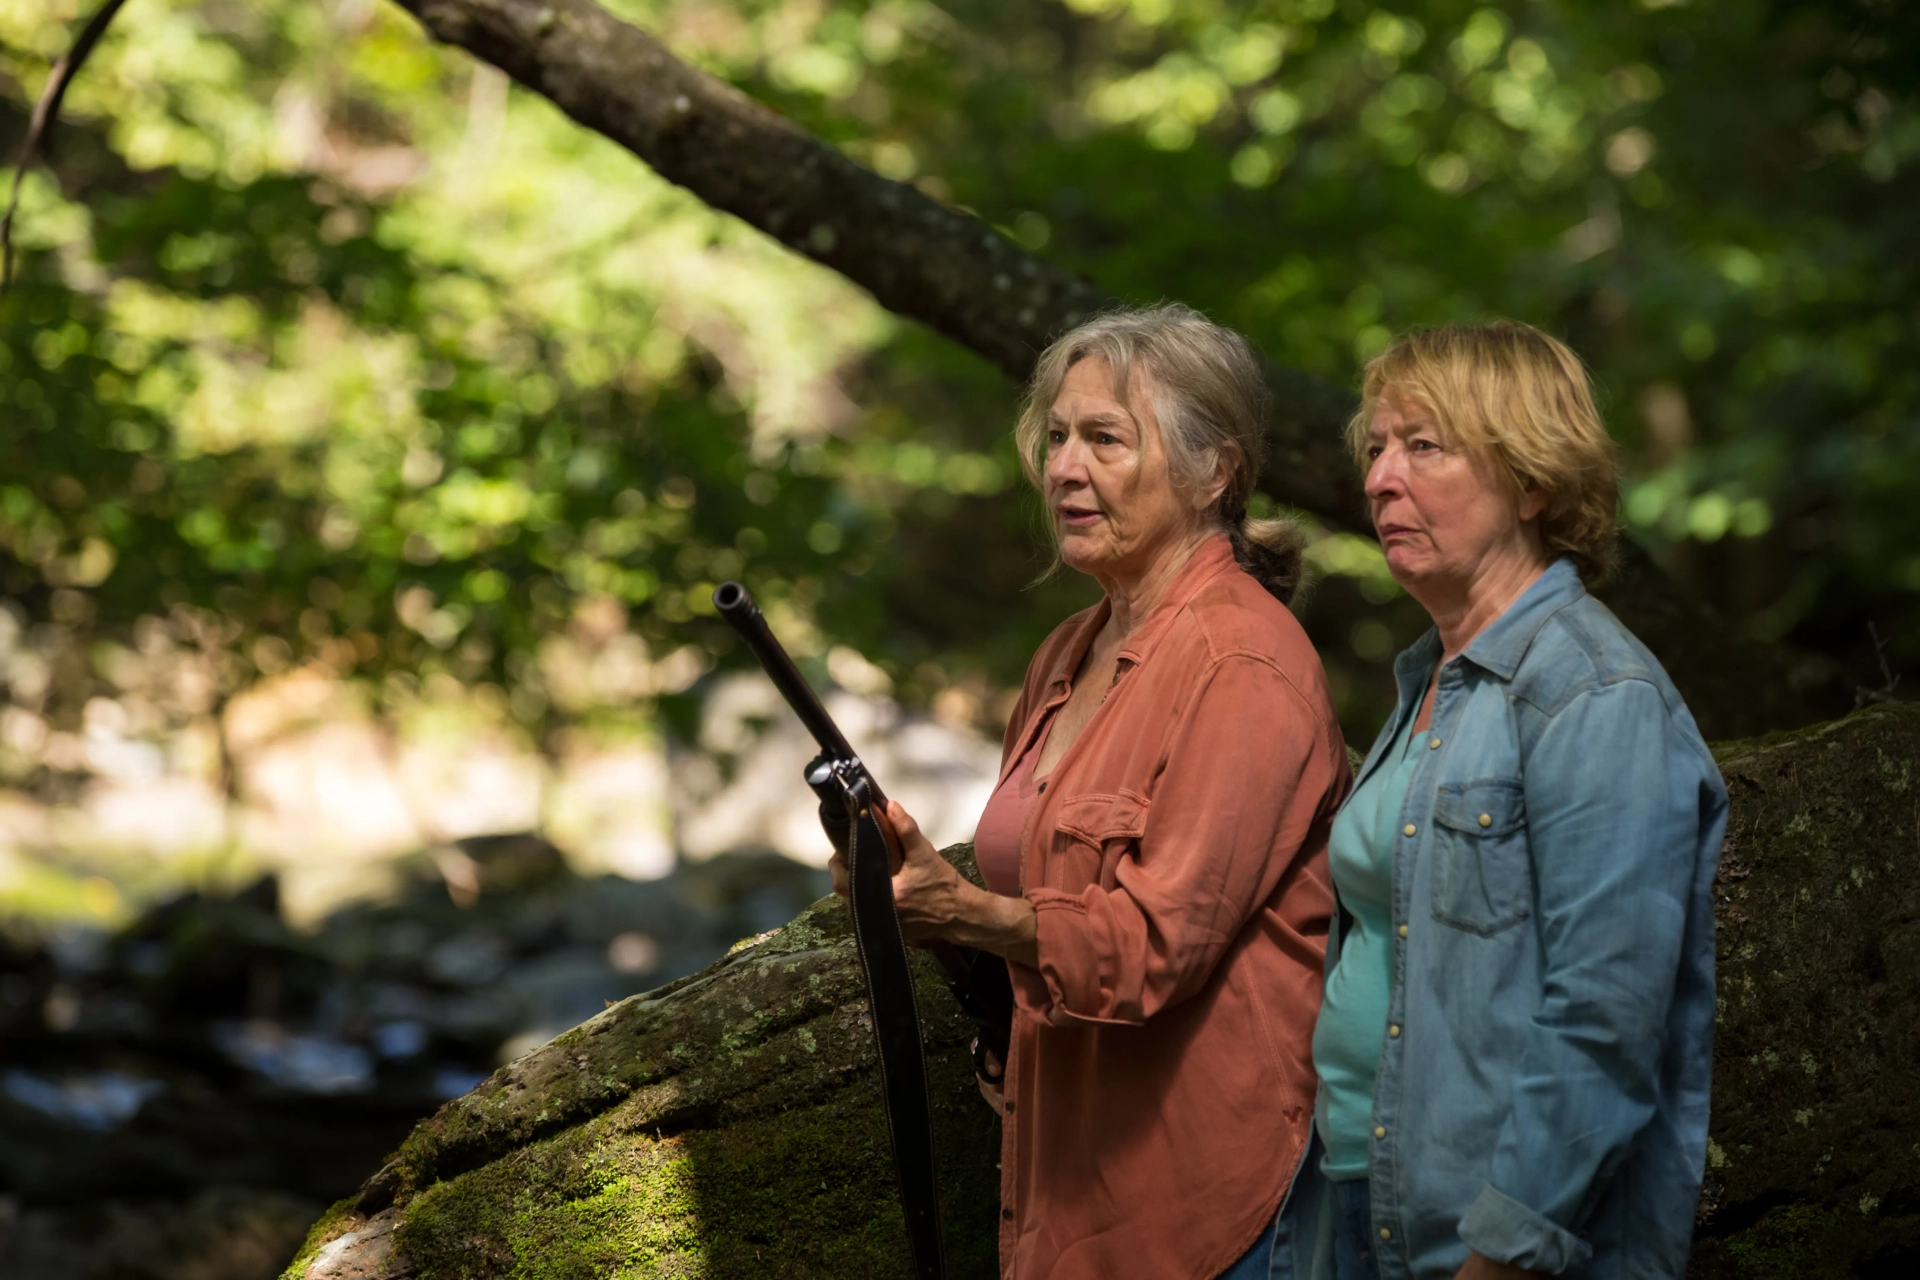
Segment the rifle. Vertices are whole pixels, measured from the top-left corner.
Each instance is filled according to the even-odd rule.
[[[894,906],[891,878],[903,859],[891,826],[883,820],[886,800],[878,784],[771,631],[747,590],[738,582],[724,582],[713,593],[714,607],[751,649],[774,684],[821,749],[803,773],[819,801],[822,824],[849,861],[849,909],[871,1006],[889,1130],[916,1269],[921,1280],[942,1280],[944,1267],[934,1146],[918,1015],[905,945]],[[957,1002],[980,1025],[980,1041],[1006,1063],[1012,1016],[1012,992],[1005,965],[997,956],[937,941],[928,947],[942,968]]]

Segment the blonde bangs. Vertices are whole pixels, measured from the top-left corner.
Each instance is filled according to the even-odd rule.
[[[1618,478],[1615,448],[1595,404],[1590,379],[1578,356],[1556,338],[1516,321],[1498,320],[1478,325],[1452,325],[1404,334],[1365,367],[1361,406],[1348,426],[1348,445],[1363,469],[1368,432],[1381,400],[1389,394],[1432,415],[1448,448],[1489,450],[1513,496],[1534,491],[1546,500],[1538,525],[1549,553],[1571,555],[1585,580],[1594,585],[1609,576],[1617,561]]]

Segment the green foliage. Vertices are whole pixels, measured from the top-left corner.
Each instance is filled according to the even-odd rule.
[[[112,162],[88,176],[68,161],[29,180],[22,283],[0,305],[0,576],[36,661],[6,675],[14,704],[70,728],[149,627],[208,652],[220,691],[308,660],[367,677],[391,704],[450,678],[529,730],[665,714],[712,663],[740,661],[705,608],[714,581],[743,575],[809,661],[847,643],[877,661],[910,704],[959,688],[985,724],[1045,628],[1088,597],[1083,583],[1024,590],[1044,564],[1007,435],[1015,391],[974,360],[653,177],[640,163],[377,4],[135,0],[68,97],[70,156],[92,147]],[[1872,620],[1904,662],[1920,656],[1920,531],[1909,495],[1920,472],[1914,16],[1887,0],[1642,0],[1637,4],[1162,0],[964,1],[621,0],[610,7],[891,176],[915,181],[1135,300],[1179,296],[1242,328],[1272,356],[1343,382],[1402,327],[1503,312],[1569,335],[1598,374],[1629,471],[1627,521],[1684,578],[1749,628],[1860,660]],[[1315,556],[1330,577],[1309,614],[1357,733],[1370,733],[1390,652],[1423,624],[1362,544],[1326,543]],[[0,0],[0,98],[23,115],[79,3]],[[0,758],[15,778],[60,773],[16,742]],[[641,643],[623,664],[596,659],[627,628]]]

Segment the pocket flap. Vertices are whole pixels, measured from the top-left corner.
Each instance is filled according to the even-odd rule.
[[[1086,794],[1070,797],[1060,802],[1056,811],[1055,826],[1058,831],[1096,845],[1104,844],[1107,840],[1142,837],[1149,801],[1130,792]]]
[[[1434,822],[1451,830],[1472,836],[1493,837],[1510,834],[1525,824],[1524,796],[1519,780],[1484,780],[1462,784],[1443,784],[1439,790],[1433,816]]]

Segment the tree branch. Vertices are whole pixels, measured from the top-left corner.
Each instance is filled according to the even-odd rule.
[[[921,321],[1023,381],[1049,339],[1118,299],[1014,243],[975,217],[944,207],[912,186],[884,179],[739,90],[678,60],[654,37],[585,0],[397,0],[439,40],[465,48],[555,102],[569,116],[628,148],[664,177],[861,285],[892,312]],[[1277,408],[1264,489],[1277,499],[1345,529],[1357,527],[1364,509],[1340,432],[1356,401],[1347,390],[1269,360],[1265,365]]]
[[[12,233],[25,175],[40,150],[44,150],[66,90],[126,0],[106,0],[86,23],[68,51],[54,66],[33,111],[17,165],[10,199],[4,217],[0,217],[0,296],[5,293],[12,283],[14,259]]]

